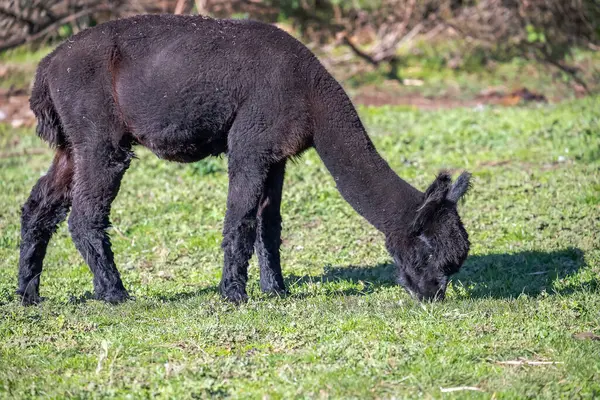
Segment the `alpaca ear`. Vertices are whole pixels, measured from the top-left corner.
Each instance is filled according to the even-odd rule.
[[[432,219],[439,208],[448,195],[451,184],[451,178],[449,173],[445,172],[441,172],[425,192],[423,204],[417,209],[417,214],[413,222],[412,229],[413,233],[418,233],[422,231],[430,220]]]
[[[471,175],[469,172],[465,171],[459,176],[450,189],[447,194],[446,199],[456,204],[460,198],[470,189],[471,185],[470,181]]]
[[[441,202],[446,196],[450,188],[451,184],[451,176],[448,172],[442,171],[438,175],[432,184],[428,188],[425,193],[425,197],[424,204],[430,201]]]

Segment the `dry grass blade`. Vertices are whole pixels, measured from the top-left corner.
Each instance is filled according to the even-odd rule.
[[[496,364],[505,365],[514,365],[518,366],[525,365],[535,366],[550,365],[564,364],[563,362],[551,361],[538,361],[518,360],[509,360],[505,361],[495,361]]]
[[[470,386],[461,386],[457,387],[445,388],[440,387],[440,391],[443,393],[448,393],[460,391],[478,391],[483,392],[483,390],[479,388]]]
[[[600,341],[600,336],[595,334],[592,332],[582,332],[580,333],[574,334],[571,336],[575,339],[580,340],[591,340]]]
[[[115,233],[117,233],[117,235],[124,239],[129,240],[117,227],[113,225],[112,228]]]
[[[8,158],[35,155],[45,154],[49,152],[49,149],[45,148],[34,148],[30,149],[25,149],[21,151],[16,151],[10,152],[0,153],[0,159],[4,159]]]

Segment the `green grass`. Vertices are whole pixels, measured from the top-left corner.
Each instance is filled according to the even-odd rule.
[[[29,46],[22,46],[8,51],[0,52],[0,89],[23,89],[28,90],[37,65],[41,60],[45,56],[53,49],[50,47],[42,47],[38,49],[34,49]]]
[[[285,298],[268,298],[259,293],[256,260],[251,261],[250,302],[239,307],[223,302],[216,291],[223,257],[219,248],[227,187],[226,159],[213,159],[187,166],[160,161],[143,148],[127,173],[112,212],[114,250],[125,284],[137,300],[114,307],[89,299],[91,275],[62,225],[49,246],[40,293],[48,299],[38,307],[22,308],[14,294],[18,261],[19,209],[33,184],[51,162],[51,150],[39,155],[15,156],[26,149],[43,147],[31,129],[17,130],[0,124],[0,154],[0,175],[0,397],[153,398],[366,398],[444,397],[469,398],[590,398],[600,396],[600,341],[573,339],[572,334],[600,331],[600,97],[594,97],[561,104],[527,108],[419,112],[390,107],[359,110],[379,150],[401,176],[423,190],[440,168],[469,169],[474,173],[474,187],[459,209],[472,240],[472,251],[461,272],[453,277],[445,303],[418,304],[392,282],[393,270],[381,236],[343,201],[326,169],[312,150],[288,167],[284,195],[283,270],[292,294]],[[556,365],[508,366],[497,362],[522,359],[533,361],[557,361]],[[483,391],[442,393],[441,388],[473,385]]]

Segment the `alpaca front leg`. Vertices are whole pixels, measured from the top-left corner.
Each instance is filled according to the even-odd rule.
[[[227,299],[235,303],[240,303],[247,300],[246,287],[248,276],[248,262],[252,255],[256,236],[257,211],[260,198],[263,192],[268,166],[260,162],[247,159],[238,159],[230,154],[229,163],[229,185],[226,215],[224,225],[222,246],[224,253],[224,264],[220,288],[221,294]]]
[[[280,261],[281,229],[281,215],[280,210],[283,185],[285,170],[285,160],[272,166],[269,171],[265,187],[259,205],[257,220],[257,235],[255,245],[255,250],[258,257],[258,261],[260,268],[260,286],[262,291],[266,293],[277,294],[285,294],[286,290],[283,278]]]
[[[109,219],[111,204],[118,192],[123,175],[129,165],[132,155],[128,149],[113,148],[107,143],[76,149],[76,158],[73,193],[73,201],[71,214],[69,218],[69,229],[75,245],[89,266],[93,274],[95,298],[114,304],[125,301],[129,296],[121,280],[120,275],[116,267],[109,237],[106,231],[110,224]]]

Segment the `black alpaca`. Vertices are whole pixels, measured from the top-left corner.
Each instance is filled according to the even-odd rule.
[[[463,173],[453,185],[448,174],[442,172],[424,194],[398,177],[376,151],[344,90],[304,45],[274,26],[250,21],[215,20],[198,16],[141,16],[109,22],[84,31],[65,41],[39,64],[30,104],[38,120],[37,134],[58,149],[48,173],[37,182],[23,208],[18,293],[26,304],[39,302],[39,284],[46,247],[57,225],[69,214],[69,228],[75,244],[94,274],[95,297],[115,304],[129,298],[114,262],[108,232],[110,207],[133,156],[132,145],[143,145],[163,159],[192,163],[210,155],[228,154],[229,188],[223,234],[224,264],[220,289],[224,297],[237,303],[246,300],[247,265],[255,248],[259,259],[261,290],[272,293],[285,293],[279,253],[281,226],[280,205],[286,160],[314,146],[334,179],[340,192],[355,210],[386,235],[386,244],[398,267],[398,283],[420,299],[443,298],[448,276],[458,271],[469,250],[468,236],[457,213],[456,203],[469,187],[469,174]]]

